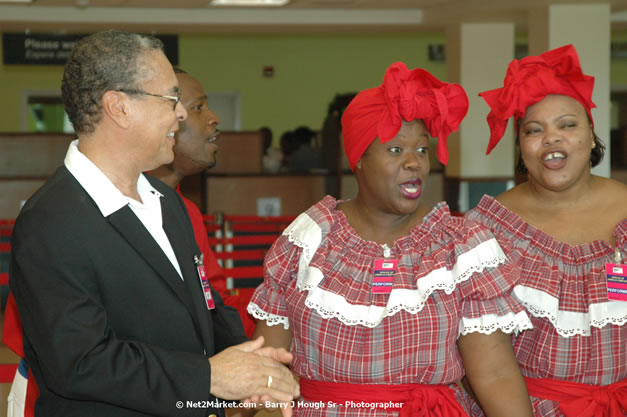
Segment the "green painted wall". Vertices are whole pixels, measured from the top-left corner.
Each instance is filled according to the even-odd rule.
[[[315,129],[320,128],[326,115],[327,107],[335,94],[355,91],[379,85],[388,65],[397,60],[405,62],[410,68],[423,67],[442,80],[446,78],[446,62],[433,62],[428,59],[427,48],[430,43],[444,43],[444,35],[439,33],[364,33],[360,34],[195,34],[184,34],[179,37],[180,67],[200,79],[206,90],[218,92],[240,91],[242,102],[242,129],[255,130],[264,125],[270,126],[274,133],[276,143],[283,132],[301,125],[307,125]],[[0,131],[19,131],[21,127],[20,103],[22,91],[28,89],[59,90],[63,67],[57,66],[44,67],[0,65],[0,89],[3,101],[0,117]],[[627,59],[616,59],[611,62],[611,85],[627,86]],[[275,66],[274,78],[263,78],[262,70],[265,65]],[[612,41],[627,41],[627,32],[612,33]]]
[[[446,76],[445,62],[432,62],[428,60],[427,47],[429,43],[444,43],[444,36],[439,34],[398,33],[394,34],[330,34],[261,35],[257,34],[227,35],[179,35],[179,66],[199,79],[207,91],[224,92],[238,91],[241,95],[242,111],[242,129],[255,130],[264,125],[270,126],[274,133],[276,144],[282,132],[306,124],[314,129],[320,129],[326,115],[327,107],[335,94],[361,90],[379,85],[387,66],[395,61],[402,60],[411,68],[422,66],[440,79]],[[23,89],[60,89],[62,67],[2,66],[0,68],[0,88],[5,104],[0,115],[0,131],[20,131],[20,98]],[[262,70],[265,65],[275,66],[274,78],[263,78]]]
[[[627,87],[627,58],[617,58],[610,61],[610,86],[620,88],[624,91]],[[622,32],[613,32],[611,36],[612,42],[621,42],[623,43],[627,42],[627,30]]]
[[[0,65],[0,92],[2,99],[0,106],[0,131],[5,132],[17,132],[21,131],[21,107],[22,91],[35,89],[42,90],[58,90],[60,93],[60,85],[63,72],[62,66],[34,66],[12,65]],[[2,44],[0,41],[0,54],[2,54]]]
[[[380,85],[387,66],[396,61],[403,61],[411,68],[420,66],[430,71],[439,78],[446,77],[446,66],[444,62],[430,62],[427,55],[428,43],[444,43],[443,35],[400,33],[396,34],[276,35],[208,35],[180,35],[180,67],[199,79],[207,91],[237,91],[241,93],[242,107],[242,126],[244,130],[255,130],[267,124],[273,131],[276,144],[282,132],[304,125],[317,129],[321,128],[328,106],[335,94],[355,91]],[[262,73],[263,66],[274,66],[275,74],[273,78],[265,78]]]

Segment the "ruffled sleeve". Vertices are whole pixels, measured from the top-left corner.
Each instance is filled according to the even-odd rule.
[[[273,245],[264,259],[264,281],[256,290],[248,307],[248,312],[258,319],[266,321],[269,326],[283,324],[285,329],[289,329],[288,311],[286,300],[286,292],[294,289],[302,290],[306,275],[309,269],[309,263],[319,247],[324,235],[328,234],[329,223],[326,217],[330,207],[335,206],[335,201],[332,197],[328,196],[297,217],[283,232],[281,236]]]
[[[469,237],[456,251],[465,250],[461,257],[473,253],[473,262],[484,267],[476,270],[472,277],[459,285],[459,289],[462,299],[462,312],[458,331],[463,335],[475,332],[490,334],[497,330],[507,333],[518,332],[532,328],[531,322],[522,304],[513,297],[512,292],[520,277],[520,269],[508,260],[496,239],[488,229],[476,223],[466,220],[464,225]],[[463,247],[470,244],[474,246],[469,249]]]
[[[285,292],[290,285],[295,285],[298,268],[298,263],[302,249],[292,243],[287,235],[282,235],[273,245],[266,255],[264,263],[264,281],[255,291],[247,308],[248,312],[256,318],[264,321],[270,326],[282,324],[286,330],[289,329],[288,311],[285,299]]]

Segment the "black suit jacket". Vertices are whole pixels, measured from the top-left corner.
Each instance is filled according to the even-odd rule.
[[[158,180],[148,177],[151,184],[164,195],[161,199],[163,226],[178,260],[184,279],[182,280],[154,239],[128,206],[104,218],[95,203],[65,167],[61,167],[49,181],[28,200],[17,219],[13,232],[10,283],[23,324],[25,355],[42,392],[35,408],[36,416],[203,416],[224,413],[219,409],[195,408],[216,399],[209,395],[211,372],[208,358],[227,347],[247,340],[237,312],[224,304],[215,290],[216,308],[211,311],[207,309],[195,267],[194,256],[200,254],[184,204],[174,190]],[[183,402],[183,408],[176,407],[178,400]]]

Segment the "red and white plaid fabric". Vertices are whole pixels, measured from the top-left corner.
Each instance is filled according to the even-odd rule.
[[[524,376],[535,378],[549,378],[593,385],[606,385],[627,379],[627,302],[608,301],[604,269],[606,263],[614,263],[615,248],[603,241],[596,241],[581,245],[573,246],[560,242],[529,224],[491,197],[485,196],[476,208],[467,214],[468,218],[482,223],[491,229],[509,258],[521,266],[521,281],[513,293],[529,310],[534,329],[519,334],[515,341],[514,348]],[[555,402],[533,398],[536,415],[544,417],[563,416]],[[614,229],[618,249],[627,255],[627,219],[623,219]]]
[[[372,294],[373,260],[384,257],[384,249],[378,243],[362,240],[350,226],[344,214],[335,208],[340,202],[328,196],[296,219],[275,243],[265,258],[265,281],[256,290],[248,309],[257,318],[290,328],[293,336],[292,351],[294,355],[293,369],[300,377],[331,382],[362,384],[453,384],[461,379],[464,373],[456,342],[460,334],[479,331],[485,333],[500,329],[510,332],[528,328],[530,324],[523,307],[508,295],[518,276],[518,270],[510,265],[490,232],[477,224],[451,216],[446,205],[442,202],[407,236],[399,239],[391,249],[389,258],[399,260],[391,294]],[[313,406],[296,409],[297,416],[371,416],[398,415],[389,410],[333,408],[317,408]],[[458,400],[467,408],[466,401],[458,391]]]

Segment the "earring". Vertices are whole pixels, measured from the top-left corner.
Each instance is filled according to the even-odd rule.
[[[597,148],[596,147],[596,142],[593,141],[592,148],[593,149]]]

